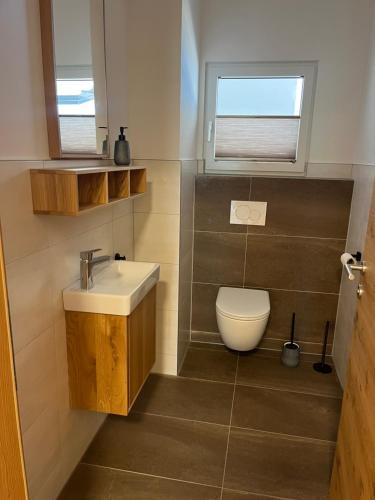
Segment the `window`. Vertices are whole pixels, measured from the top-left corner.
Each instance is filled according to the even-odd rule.
[[[208,172],[226,172],[247,173],[252,171],[273,172],[303,172],[308,150],[308,139],[311,119],[313,95],[316,75],[316,63],[260,63],[238,64],[227,63],[219,64],[214,63],[207,66],[205,142],[205,167]]]

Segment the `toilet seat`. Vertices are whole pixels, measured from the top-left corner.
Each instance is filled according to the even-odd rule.
[[[270,310],[269,295],[267,291],[261,290],[221,287],[218,294],[216,304],[217,312],[228,318],[244,321],[257,321],[268,317]]]

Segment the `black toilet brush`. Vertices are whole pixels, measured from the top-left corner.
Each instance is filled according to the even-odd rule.
[[[329,364],[325,363],[326,351],[330,326],[330,322],[328,320],[326,323],[324,338],[322,354],[321,361],[313,364],[313,368],[318,372],[325,374],[331,373],[332,372],[332,368]]]

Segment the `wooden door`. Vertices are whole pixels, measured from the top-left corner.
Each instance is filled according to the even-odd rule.
[[[3,500],[23,500],[28,498],[24,468],[19,422],[14,370],[7,295],[3,254],[1,238],[1,230],[0,232],[0,498]]]
[[[345,390],[335,459],[331,483],[331,500],[375,500],[375,494],[375,189],[374,191],[365,246],[364,259],[367,263],[368,269],[361,279],[364,287],[364,294],[358,301],[357,311],[348,370],[347,383]]]
[[[128,318],[128,340],[129,364],[128,377],[129,409],[130,409],[148,376],[155,362],[156,352],[156,342],[155,333],[156,327],[155,323],[156,319],[156,287],[154,287],[132,313]]]

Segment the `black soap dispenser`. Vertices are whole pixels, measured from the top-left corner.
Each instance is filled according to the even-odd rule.
[[[120,134],[118,139],[115,143],[114,157],[114,161],[116,165],[130,165],[130,150],[129,143],[126,139],[124,131],[128,127],[120,127]]]

